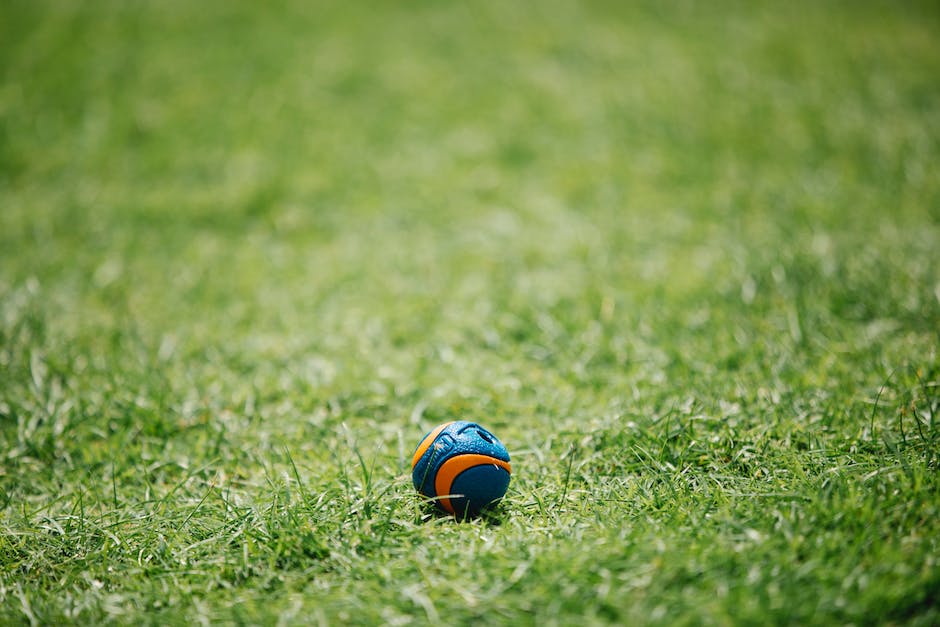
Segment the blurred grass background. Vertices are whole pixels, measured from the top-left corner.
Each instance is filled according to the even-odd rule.
[[[508,3],[91,2],[11,0],[0,11],[0,619],[39,622],[246,620],[405,622],[408,618],[677,623],[936,621],[938,499],[936,418],[940,316],[940,77],[939,11],[930,3]],[[405,463],[420,435],[437,421],[479,419],[508,443],[517,473],[506,502],[491,521],[459,526],[428,516],[408,486]]]

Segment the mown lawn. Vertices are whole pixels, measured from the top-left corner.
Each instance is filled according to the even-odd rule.
[[[940,615],[940,17],[936,3],[842,2],[390,2],[362,3],[9,0],[0,4],[0,623],[470,624],[938,624]],[[408,464],[417,440],[437,422],[479,420],[508,444],[515,474],[505,501],[483,518],[465,524],[437,514],[413,492]]]

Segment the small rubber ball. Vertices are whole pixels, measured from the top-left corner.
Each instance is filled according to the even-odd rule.
[[[465,421],[456,421],[442,424],[434,428],[423,437],[414,452],[412,462],[412,478],[415,489],[424,496],[434,500],[438,507],[460,518],[476,516],[485,508],[503,497],[509,485],[511,472],[510,459],[507,449],[493,434],[478,424]]]

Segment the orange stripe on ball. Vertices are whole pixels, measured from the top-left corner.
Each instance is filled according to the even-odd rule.
[[[445,461],[438,470],[435,480],[435,491],[439,498],[440,505],[451,514],[455,513],[449,498],[443,495],[449,495],[455,478],[464,471],[477,466],[491,464],[502,468],[511,474],[511,467],[510,463],[490,456],[477,454],[461,454]]]
[[[452,424],[455,421],[451,421],[440,425],[430,432],[420,443],[413,456],[412,465],[413,470],[420,459],[443,429]]]

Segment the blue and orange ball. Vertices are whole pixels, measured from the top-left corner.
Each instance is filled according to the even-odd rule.
[[[417,446],[412,459],[412,477],[414,486],[419,493],[431,499],[443,510],[458,517],[470,517],[478,515],[483,509],[505,496],[509,484],[511,472],[510,459],[507,449],[493,434],[476,423],[464,421],[455,421],[439,425],[426,434]]]

